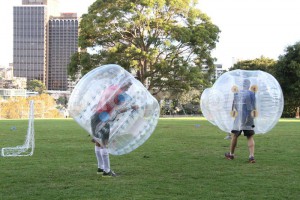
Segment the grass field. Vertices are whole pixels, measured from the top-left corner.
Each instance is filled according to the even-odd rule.
[[[229,161],[224,158],[224,152],[228,151],[230,141],[222,139],[227,135],[202,118],[182,118],[166,119],[159,119],[158,126],[150,138],[140,147],[131,153],[121,156],[111,156],[111,167],[121,176],[113,178],[103,178],[95,173],[97,169],[93,143],[91,143],[89,135],[71,119],[45,120],[35,119],[35,151],[32,157],[0,157],[0,199],[6,200],[13,199],[52,199],[102,199],[117,200],[134,199],[138,200],[177,199],[183,200],[200,199],[285,199],[300,200],[300,120],[281,120],[272,131],[267,134],[255,136],[257,163],[251,164],[247,163],[248,153],[246,137],[240,137],[236,153],[236,159]],[[27,120],[2,120],[0,128],[0,147],[21,145],[24,141],[27,127]],[[16,126],[16,131],[10,128]]]

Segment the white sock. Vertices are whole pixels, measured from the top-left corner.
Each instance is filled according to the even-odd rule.
[[[103,169],[104,168],[103,161],[101,154],[101,148],[97,146],[95,146],[95,154],[97,159],[98,167],[98,168]]]
[[[109,153],[107,148],[102,148],[100,151],[102,156],[104,168],[103,168],[106,173],[107,171],[107,174],[110,170],[110,166]]]

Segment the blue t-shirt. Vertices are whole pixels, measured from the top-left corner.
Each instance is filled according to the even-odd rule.
[[[238,115],[235,120],[234,126],[234,130],[249,130],[253,129],[254,125],[254,121],[252,115],[251,117],[251,113],[254,109],[255,110],[255,93],[249,90],[241,90],[241,91],[235,94],[234,95],[233,108],[238,111]]]

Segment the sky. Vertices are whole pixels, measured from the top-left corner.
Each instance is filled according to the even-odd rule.
[[[283,55],[286,47],[294,44],[300,40],[300,13],[298,0],[198,0],[198,8],[205,13],[211,18],[213,24],[217,25],[221,31],[219,41],[211,55],[217,59],[216,63],[221,64],[226,68],[230,67],[239,60],[243,60],[259,58],[262,56],[277,60],[280,55]],[[11,0],[7,1],[1,0],[0,7],[0,66],[8,66],[8,63],[12,62],[12,51],[13,43],[12,36],[13,32],[12,15],[12,9],[14,5],[21,5],[21,0]],[[96,0],[60,0],[60,12],[76,12],[80,15],[87,12],[88,7]]]

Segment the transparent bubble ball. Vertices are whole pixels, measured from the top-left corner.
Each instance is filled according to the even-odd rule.
[[[277,80],[269,73],[258,70],[234,70],[222,74],[216,81],[212,87],[204,90],[201,96],[200,104],[203,115],[208,121],[217,126],[222,130],[229,133],[233,130],[254,130],[256,134],[261,134],[269,132],[277,123],[282,114],[284,103],[284,97],[280,86]]]
[[[97,142],[102,143],[103,135],[98,135],[96,129],[108,125],[109,129],[109,137],[107,147],[110,153],[114,155],[120,155],[128,153],[134,150],[144,143],[151,135],[155,129],[159,118],[160,108],[157,101],[140,82],[124,69],[118,65],[112,64],[107,64],[94,69],[81,78],[73,90],[68,103],[68,109],[70,116],[94,138]],[[126,84],[127,89],[123,91],[119,88],[124,88]]]

